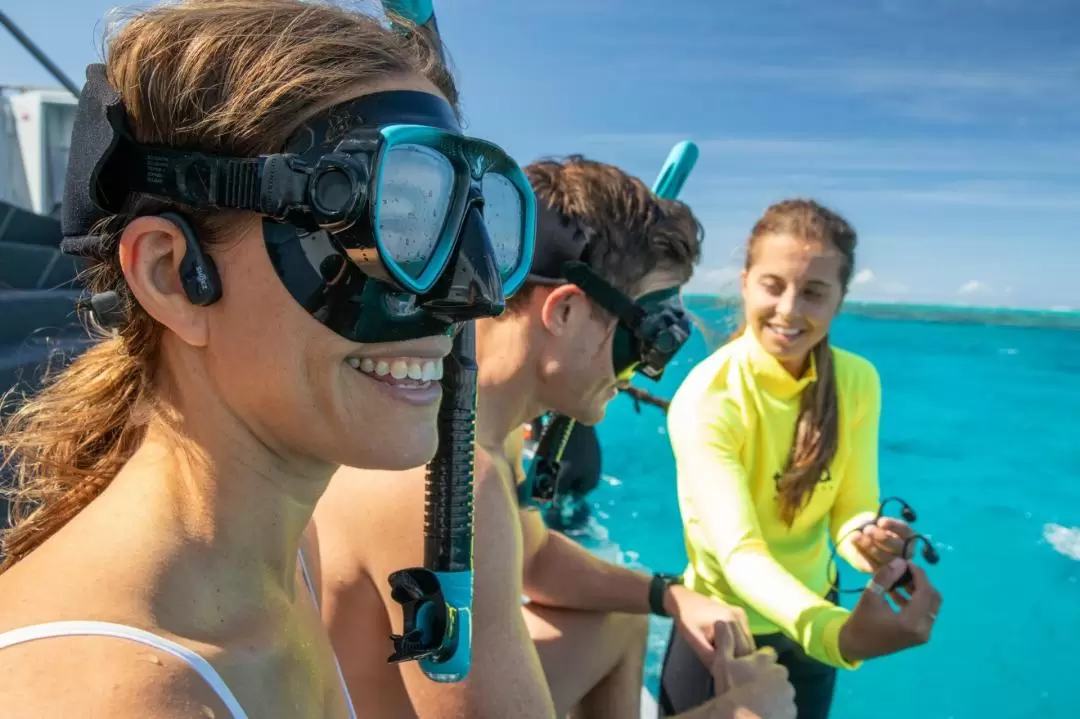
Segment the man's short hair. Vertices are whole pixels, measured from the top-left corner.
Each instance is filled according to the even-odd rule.
[[[562,160],[544,159],[526,166],[525,172],[536,194],[538,208],[537,217],[536,251],[530,281],[508,300],[509,311],[522,309],[537,284],[561,279],[561,264],[580,258],[602,277],[630,296],[635,294],[641,281],[649,272],[659,269],[674,271],[687,282],[700,258],[703,229],[686,203],[659,198],[640,180],[609,164],[586,159],[580,155],[572,155]]]

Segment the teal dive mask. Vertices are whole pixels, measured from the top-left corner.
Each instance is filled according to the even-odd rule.
[[[455,323],[502,313],[506,296],[516,291],[527,275],[534,244],[535,198],[519,166],[496,145],[462,135],[450,104],[434,94],[412,91],[378,92],[328,109],[295,132],[282,153],[252,157],[231,157],[180,148],[142,145],[130,134],[124,105],[106,80],[103,65],[90,65],[76,120],[64,202],[64,250],[101,259],[113,251],[106,237],[94,234],[98,219],[125,211],[132,194],[146,194],[194,208],[196,215],[178,223],[187,238],[189,253],[181,276],[192,303],[213,304],[223,292],[212,262],[196,241],[199,211],[235,208],[260,214],[270,259],[288,292],[316,318],[344,338],[359,342],[397,341],[450,332]]]
[[[615,376],[621,380],[628,380],[638,371],[653,380],[659,380],[669,362],[688,340],[691,332],[691,323],[681,299],[679,286],[646,294],[635,301],[606,281],[582,262],[572,262],[564,265],[565,278],[576,285],[601,307],[615,316],[618,322],[613,340],[612,359]]]

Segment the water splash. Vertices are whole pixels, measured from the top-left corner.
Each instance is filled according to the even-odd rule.
[[[1051,522],[1043,526],[1043,537],[1058,553],[1075,560],[1080,561],[1080,527],[1065,527]]]

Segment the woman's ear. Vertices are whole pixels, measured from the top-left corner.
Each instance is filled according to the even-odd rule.
[[[544,327],[549,332],[556,336],[564,336],[575,321],[582,309],[586,309],[587,299],[581,289],[574,285],[568,284],[557,287],[545,296],[541,310],[541,320]]]
[[[124,230],[119,243],[119,259],[126,282],[139,305],[158,322],[170,330],[186,343],[195,347],[204,347],[208,340],[207,312],[189,301],[180,281],[180,264],[187,250],[185,238],[181,229],[166,219],[154,216],[143,216],[133,220]]]

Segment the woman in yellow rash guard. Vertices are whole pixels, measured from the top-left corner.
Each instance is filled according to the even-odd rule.
[[[844,297],[853,270],[856,233],[843,218],[811,201],[789,200],[770,207],[751,232],[742,282],[746,329],[693,369],[672,400],[668,422],[678,473],[678,491],[690,564],[682,580],[696,591],[746,609],[756,645],[775,647],[795,689],[799,719],[825,719],[831,706],[837,667],[851,669],[864,660],[926,642],[941,600],[921,569],[911,563],[914,587],[909,596],[893,592],[899,613],[888,604],[881,587],[892,586],[909,564],[898,557],[910,529],[901,521],[885,517],[859,531],[850,531],[874,520],[878,504],[878,432],[881,396],[879,376],[869,361],[828,344],[828,331]],[[712,696],[712,679],[704,663],[675,632],[664,663],[661,700],[663,715],[670,716],[700,704]],[[829,576],[830,534],[841,556],[861,571],[878,572],[852,612],[835,605]]]

